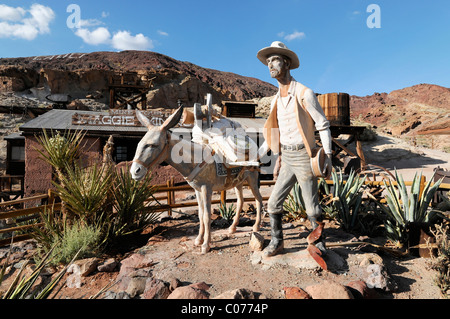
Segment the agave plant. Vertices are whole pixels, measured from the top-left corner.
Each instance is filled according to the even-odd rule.
[[[321,202],[322,207],[326,214],[337,221],[345,230],[349,231],[354,229],[358,220],[357,218],[360,211],[362,201],[363,193],[362,187],[366,181],[366,176],[362,177],[352,170],[346,180],[344,180],[342,172],[340,169],[339,174],[336,171],[332,172],[332,178],[334,186],[333,192],[330,192],[329,186],[325,183],[322,182],[325,192],[328,196],[324,198]]]
[[[231,222],[233,219],[236,213],[236,207],[235,209],[233,202],[231,205],[227,206],[226,203],[221,203],[219,208],[219,212],[221,217],[228,222]]]
[[[443,179],[431,186],[433,178],[432,177],[422,190],[421,186],[422,174],[415,174],[409,193],[403,178],[396,171],[397,187],[390,183],[383,182],[387,192],[386,197],[387,206],[379,204],[381,209],[386,215],[385,226],[388,238],[394,242],[396,246],[401,247],[408,242],[408,229],[411,223],[424,224],[433,224],[440,216],[439,211],[430,208],[430,204]]]
[[[304,201],[302,195],[301,189],[296,182],[293,188],[287,198],[283,204],[283,209],[287,212],[286,217],[290,219],[294,219],[305,218],[307,217]]]

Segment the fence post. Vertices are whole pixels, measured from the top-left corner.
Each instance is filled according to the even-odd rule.
[[[167,188],[168,186],[167,195],[167,203],[169,207],[168,210],[168,216],[172,216],[172,210],[171,206],[174,204],[174,200],[175,194],[173,190],[170,189],[174,186],[174,181],[173,176],[171,179],[167,181]]]
[[[222,204],[225,208],[226,204],[226,190],[222,190],[224,191],[221,191],[221,206]]]

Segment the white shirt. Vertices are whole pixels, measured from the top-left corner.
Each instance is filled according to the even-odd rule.
[[[278,106],[277,111],[277,115],[280,133],[280,143],[283,145],[293,145],[304,144],[301,134],[299,134],[298,129],[297,120],[295,114],[295,103],[291,102],[294,100],[289,94],[288,96],[284,97],[279,96],[277,103]]]
[[[298,131],[295,112],[294,113],[295,101],[295,96],[294,92],[295,88],[296,82],[293,78],[288,93],[288,103],[287,108],[292,107],[291,113],[286,109],[279,91],[275,97],[277,99],[277,114],[280,133],[280,143],[285,145],[298,144],[304,144],[301,135]],[[321,141],[323,145],[326,154],[332,154],[332,139],[330,129],[329,131],[330,123],[326,118],[316,96],[313,91],[309,89],[306,91],[304,97],[305,107],[315,123],[316,130],[319,131]],[[266,154],[269,148],[266,140],[257,152],[260,158]],[[282,112],[285,111],[286,116],[285,119],[289,119],[289,123],[281,121],[280,115],[285,115],[279,113],[281,108],[285,108]],[[291,127],[290,121],[295,124],[296,129],[293,134],[299,136],[294,137],[289,130]],[[287,128],[288,134],[283,138],[283,133]]]

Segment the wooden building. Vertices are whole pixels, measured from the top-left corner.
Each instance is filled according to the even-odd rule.
[[[81,130],[86,133],[82,145],[82,163],[88,165],[102,160],[104,146],[111,135],[114,139],[113,161],[117,164],[132,161],[138,144],[147,131],[136,119],[134,110],[111,110],[107,112],[100,112],[65,110],[52,110],[28,122],[20,127],[21,135],[24,140],[25,196],[46,193],[52,187],[51,183],[53,174],[52,168],[41,159],[38,151],[40,147],[37,138],[44,130],[63,133],[68,130]],[[263,141],[261,132],[265,122],[264,118],[233,118],[247,131],[249,135],[257,144],[261,145]],[[149,111],[143,111],[155,126],[161,125],[172,112],[168,110],[162,111]],[[178,126],[170,130],[179,138],[192,139],[191,127]],[[263,170],[269,174],[273,171],[274,162],[269,158]],[[170,172],[178,182],[185,180],[174,170]],[[171,170],[163,166],[155,169],[154,174],[159,170]]]

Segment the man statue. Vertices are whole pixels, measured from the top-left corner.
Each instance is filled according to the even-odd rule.
[[[270,149],[274,154],[278,154],[281,158],[280,170],[275,185],[268,202],[268,212],[270,217],[271,233],[271,242],[264,250],[264,256],[273,256],[282,252],[284,248],[282,226],[283,204],[296,182],[299,184],[303,197],[307,214],[313,230],[317,228],[322,219],[322,211],[319,205],[317,178],[313,175],[310,163],[310,158],[305,148],[301,130],[311,146],[315,146],[315,130],[319,131],[322,144],[327,157],[325,166],[331,170],[332,166],[331,161],[332,154],[330,124],[326,118],[314,92],[294,79],[290,74],[290,70],[298,68],[300,64],[297,54],[290,50],[281,42],[275,41],[270,46],[260,50],[257,54],[258,59],[269,68],[271,77],[277,79],[279,90],[271,104],[270,114],[264,126],[264,133],[265,141],[258,152],[259,158],[263,157]],[[322,253],[326,252],[323,238],[319,238],[314,244]]]

